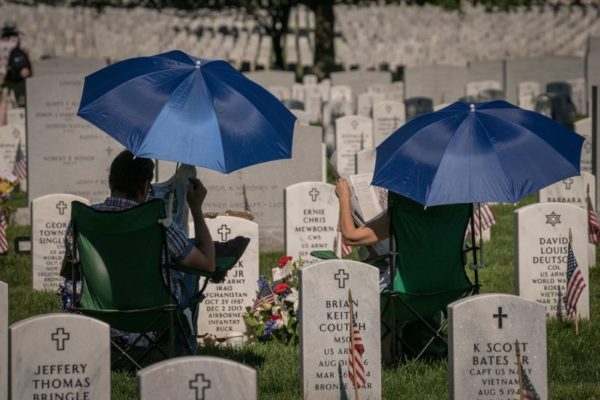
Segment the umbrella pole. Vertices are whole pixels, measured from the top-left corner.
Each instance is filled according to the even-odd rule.
[[[479,295],[479,281],[478,272],[477,251],[475,229],[475,220],[474,207],[474,203],[470,203],[471,219],[470,217],[471,231],[471,237],[473,261],[474,277],[475,282],[474,287],[474,293]]]

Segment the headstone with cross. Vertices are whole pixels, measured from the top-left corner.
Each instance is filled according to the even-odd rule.
[[[109,193],[107,168],[115,156],[123,147],[115,140],[89,123],[76,116],[77,109],[80,102],[84,75],[89,71],[89,65],[81,65],[81,72],[47,75],[39,74],[27,81],[27,126],[28,194],[30,199],[53,193],[68,193],[87,198],[94,203],[102,201]],[[96,70],[106,62],[98,61]]]
[[[517,363],[517,345],[522,369],[530,380],[541,399],[547,399],[547,357],[545,312],[543,305],[517,296],[504,294],[483,294],[456,301],[448,306],[449,329],[448,346],[450,398],[454,400],[506,400],[519,399],[519,369]]]
[[[374,146],[378,146],[382,142],[397,129],[405,123],[406,119],[405,103],[389,100],[385,100],[374,103],[373,108],[373,124]]]
[[[539,195],[539,199],[540,203],[556,202],[572,204],[582,208],[587,209],[588,205],[587,198],[587,189],[589,185],[590,201],[595,205],[595,178],[592,174],[582,171],[581,175],[568,178],[546,187],[540,190]]]
[[[228,272],[226,280],[221,284],[210,284],[204,292],[205,298],[199,307],[198,334],[211,334],[221,338],[225,338],[231,335],[245,335],[247,329],[242,316],[247,307],[252,306],[257,288],[256,283],[259,277],[259,227],[257,223],[241,218],[230,216],[220,216],[205,220],[213,240],[223,243],[238,236],[250,237],[250,243],[236,266]],[[194,232],[193,223],[190,229],[190,235]]]
[[[318,250],[330,250],[341,256],[338,238],[339,203],[335,193],[335,187],[330,184],[319,182],[302,182],[285,188],[285,254],[296,259],[301,258],[306,262],[313,262],[318,260],[309,253]]]
[[[111,395],[110,382],[111,377],[110,360],[110,328],[108,324],[89,317],[72,314],[48,314],[25,319],[10,326],[10,346],[11,394],[13,399],[40,399],[60,398],[109,400]]]
[[[8,400],[8,361],[9,357],[8,346],[8,285],[5,283],[0,281],[0,400]]]
[[[284,191],[285,187],[297,183],[307,181],[319,181],[323,179],[323,168],[325,163],[323,155],[322,132],[321,128],[316,127],[297,126],[294,135],[293,154],[292,159],[278,160],[253,166],[225,175],[219,172],[198,168],[197,173],[206,187],[208,191],[203,207],[205,212],[223,212],[227,210],[240,211],[245,209],[247,204],[250,213],[254,216],[260,230],[261,250],[266,251],[284,251],[284,221],[283,217]],[[167,180],[173,175],[176,165],[172,163],[159,161],[159,181]],[[214,238],[220,238],[215,232]],[[244,187],[246,196],[244,199]]]
[[[538,203],[517,209],[515,213],[516,227],[516,293],[523,297],[537,302],[545,306],[547,317],[559,317],[559,310],[564,310],[564,297],[558,295],[559,291],[565,295],[567,286],[567,265],[569,242],[569,228],[572,233],[572,249],[587,286],[582,292],[577,305],[577,310],[581,318],[589,318],[589,278],[588,274],[589,260],[588,215],[586,210],[571,204],[561,203]]]
[[[376,152],[374,148],[369,149],[365,149],[360,151],[356,153],[356,166],[357,174],[373,173],[375,168]]]
[[[32,253],[33,289],[55,291],[63,280],[59,275],[64,253],[64,237],[71,215],[71,201],[78,201],[88,204],[88,200],[77,196],[66,194],[51,194],[34,199],[31,203]]]
[[[225,399],[257,400],[257,379],[255,370],[240,363],[221,358],[205,356],[191,356],[162,361],[138,371],[137,375],[139,400],[161,400],[165,399],[200,400]]]
[[[339,174],[346,175],[356,174],[356,153],[361,150],[373,148],[373,129],[372,120],[368,117],[356,115],[350,115],[336,119],[335,124],[336,167]]]
[[[365,381],[358,389],[359,398],[381,399],[381,354],[378,270],[370,265],[354,261],[342,260],[326,260],[309,265],[300,271],[300,309],[299,313],[300,331],[301,371],[303,394],[302,399],[336,400],[343,398],[354,398],[354,387],[349,378],[350,318],[349,291],[351,289],[354,320],[364,347],[364,352],[357,362],[362,363]]]

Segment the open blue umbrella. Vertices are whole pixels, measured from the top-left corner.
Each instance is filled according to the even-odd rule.
[[[267,161],[291,157],[294,125],[296,118],[286,107],[265,89],[242,75],[225,61],[198,59],[177,50],[154,56],[133,58],[106,67],[86,77],[78,115],[110,135],[137,156],[172,161],[209,168],[226,173],[251,165]]]
[[[426,206],[462,203],[495,202],[515,202],[525,196],[560,180],[580,174],[580,156],[584,138],[565,127],[540,114],[522,109],[503,101],[493,101],[488,103],[468,104],[457,102],[436,112],[423,115],[402,126],[376,148],[376,164],[372,184],[406,196]]]

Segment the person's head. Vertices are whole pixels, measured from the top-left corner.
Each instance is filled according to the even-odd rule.
[[[144,201],[150,189],[150,183],[153,179],[154,167],[154,162],[146,158],[135,157],[130,151],[125,150],[118,154],[111,164],[109,176],[109,186],[111,191],[111,195],[122,197],[139,202]]]

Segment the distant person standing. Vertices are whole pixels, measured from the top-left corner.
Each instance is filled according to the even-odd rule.
[[[19,106],[25,107],[25,79],[32,76],[32,66],[28,55],[25,50],[21,48],[19,32],[14,22],[6,22],[1,30],[0,39],[0,78],[3,82],[3,86],[13,93]]]

